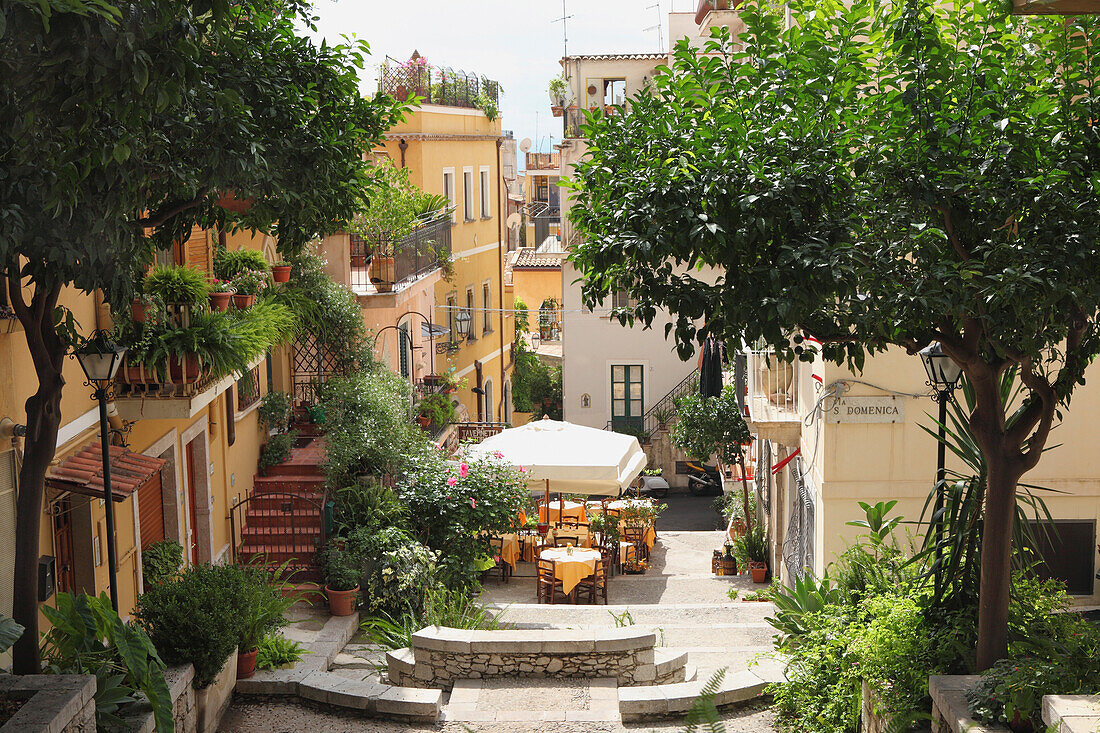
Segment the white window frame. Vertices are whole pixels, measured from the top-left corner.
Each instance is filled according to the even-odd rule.
[[[466,222],[474,221],[475,217],[474,206],[474,178],[472,166],[467,166],[462,168],[463,178],[463,202],[464,218]]]
[[[457,200],[456,188],[455,171],[455,167],[445,167],[443,170],[443,190],[452,211],[452,222],[455,222],[457,208],[456,204]]]
[[[492,208],[490,166],[479,166],[479,173],[481,217],[481,219],[489,219],[492,217]]]

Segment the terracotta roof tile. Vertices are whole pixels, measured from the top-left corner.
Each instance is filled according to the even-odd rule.
[[[101,448],[98,439],[90,443],[55,467],[46,481],[46,485],[52,488],[100,498],[104,497]],[[118,446],[110,446],[112,497],[115,502],[122,501],[152,478],[167,462],[163,459],[139,454]]]

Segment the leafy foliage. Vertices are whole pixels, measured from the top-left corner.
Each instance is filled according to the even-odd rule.
[[[349,231],[362,236],[376,248],[387,254],[393,255],[393,245],[413,231],[419,224],[436,217],[449,206],[449,200],[445,205],[436,195],[426,194],[409,182],[409,168],[399,168],[387,161],[371,165],[369,172],[375,183],[375,190],[367,205],[360,210],[349,226]]]
[[[362,623],[361,627],[371,641],[389,649],[410,648],[412,634],[427,626],[434,625],[460,629],[496,630],[509,627],[496,619],[488,609],[478,603],[468,590],[450,589],[438,585],[429,587],[422,612],[407,612],[396,617],[382,615],[369,618]]]
[[[289,459],[296,440],[299,434],[295,429],[287,432],[271,435],[262,446],[258,462],[258,469],[263,471],[270,467],[283,463]]]
[[[288,393],[277,390],[272,390],[263,396],[258,411],[258,416],[268,431],[287,432],[292,418],[292,408],[291,399]]]
[[[274,669],[281,666],[295,663],[301,659],[307,652],[304,646],[277,633],[266,636],[259,641],[256,663],[257,669]]]
[[[142,571],[145,585],[158,585],[168,581],[175,577],[183,563],[183,546],[174,540],[166,539],[152,544],[142,550]]]
[[[337,535],[346,536],[358,528],[375,534],[387,528],[405,526],[408,511],[393,490],[374,478],[366,478],[334,491],[333,526]]]
[[[0,653],[6,652],[16,641],[23,634],[24,628],[12,619],[0,615]]]
[[[157,266],[145,278],[143,290],[145,295],[159,297],[163,302],[193,305],[205,305],[210,290],[210,286],[204,274],[195,268],[186,266]]]
[[[727,465],[734,465],[742,455],[742,444],[750,441],[752,437],[737,401],[735,386],[726,385],[720,396],[704,398],[694,393],[686,394],[677,401],[678,420],[672,431],[673,440],[689,457],[705,462],[716,454]]]
[[[140,691],[152,707],[157,731],[163,733],[174,729],[173,702],[164,677],[165,665],[147,634],[139,627],[122,623],[105,592],[99,597],[58,593],[57,608],[43,605],[42,610],[53,627],[45,636],[45,655],[49,671],[58,674],[93,674],[97,677],[96,707],[97,728],[108,729],[125,727],[119,713],[122,706],[136,701],[135,692]]]
[[[270,271],[270,266],[262,252],[246,247],[242,247],[236,250],[228,250],[219,246],[215,251],[214,264],[214,274],[219,280],[228,281],[233,281],[244,272],[251,271],[266,273]]]

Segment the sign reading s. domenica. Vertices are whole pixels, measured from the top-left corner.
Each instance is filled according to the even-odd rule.
[[[869,396],[853,396],[837,399],[826,412],[827,422],[832,423],[895,423],[904,422],[905,416],[905,398],[894,396],[877,397]]]

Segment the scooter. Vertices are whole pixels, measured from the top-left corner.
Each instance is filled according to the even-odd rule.
[[[688,487],[691,494],[695,496],[719,496],[724,493],[723,482],[717,467],[688,461],[686,465],[688,472]]]

